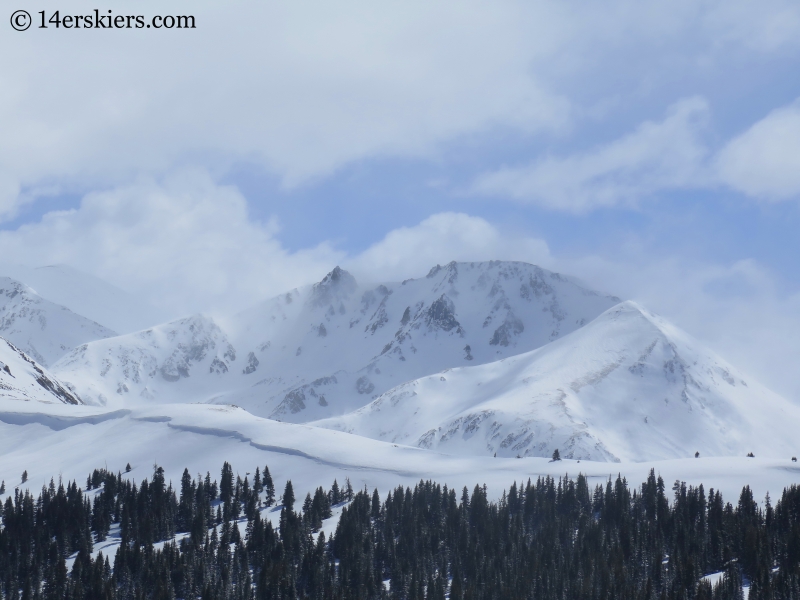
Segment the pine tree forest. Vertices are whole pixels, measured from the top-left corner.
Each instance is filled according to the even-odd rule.
[[[50,482],[37,497],[17,490],[0,508],[0,600],[200,599],[204,600],[321,599],[476,600],[492,599],[581,600],[739,600],[744,585],[749,587],[749,600],[800,599],[800,487],[786,488],[773,507],[769,497],[760,503],[747,486],[733,505],[716,491],[675,482],[671,489],[653,472],[637,489],[620,477],[592,488],[585,477],[543,478],[509,486],[497,503],[488,499],[485,485],[457,491],[430,481],[420,481],[413,489],[400,487],[381,497],[377,490],[354,491],[349,481],[297,498],[290,480],[278,491],[267,468],[243,479],[225,462],[218,479],[184,472],[177,490],[167,481],[160,467],[137,485],[130,476],[99,469],[90,474],[83,489],[75,482]],[[110,536],[121,539],[112,557],[94,549]],[[342,514],[329,537],[319,530],[335,509]],[[719,572],[714,585],[703,576]]]

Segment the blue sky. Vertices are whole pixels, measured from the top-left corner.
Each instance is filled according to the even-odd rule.
[[[230,311],[291,286],[314,281],[338,262],[371,280],[421,275],[434,263],[454,259],[518,258],[568,272],[601,289],[644,302],[780,390],[800,396],[800,377],[787,374],[800,357],[800,208],[800,6],[788,0],[642,3],[616,0],[601,5],[537,0],[406,2],[281,3],[240,0],[234,3],[178,2],[172,8],[197,15],[197,31],[4,31],[0,39],[0,245],[6,262],[71,264],[162,305],[166,315],[198,310]],[[148,0],[114,8],[148,15],[164,13],[164,5]],[[69,6],[45,0],[41,7],[79,13],[91,7],[83,0],[70,0]]]

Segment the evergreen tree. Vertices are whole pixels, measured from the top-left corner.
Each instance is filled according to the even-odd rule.
[[[295,499],[293,488],[291,481],[292,480],[288,480],[285,487],[284,493],[282,499],[282,504],[286,510],[291,511],[293,510]]]
[[[776,501],[767,496],[761,506],[746,485],[735,504],[725,503],[718,491],[675,481],[671,502],[666,498],[664,480],[651,471],[646,481],[632,489],[621,475],[591,489],[586,477],[541,477],[522,485],[514,483],[494,503],[483,484],[464,489],[459,499],[454,491],[430,481],[391,490],[382,502],[377,490],[353,492],[331,536],[312,534],[330,514],[334,490],[319,488],[306,496],[302,515],[293,512],[294,489],[288,480],[278,530],[254,508],[257,494],[247,478],[235,480],[224,518],[219,504],[215,526],[210,475],[193,479],[183,471],[179,500],[156,464],[151,478],[136,484],[101,468],[90,473],[86,484],[99,491],[87,497],[75,482],[45,485],[37,498],[26,489],[6,498],[0,510],[0,598],[24,600],[202,598],[217,600],[257,600],[263,598],[338,600],[387,599],[454,599],[535,598],[545,600],[741,600],[743,576],[749,583],[751,600],[800,599],[800,486],[789,486]],[[102,553],[92,558],[93,537],[99,541],[113,522],[122,536],[113,565]],[[249,517],[245,536],[231,519],[242,509]],[[721,570],[725,575],[712,587],[702,576]],[[190,518],[190,531],[177,542],[174,532]],[[72,571],[66,570],[66,556],[74,557]],[[384,590],[384,580],[391,582],[391,593]]]
[[[220,498],[224,504],[229,504],[233,496],[234,488],[234,480],[232,466],[226,461],[223,465],[221,473],[219,494],[220,492]]]
[[[344,496],[344,500],[348,501],[348,502],[352,500],[353,498],[353,489],[350,481],[348,476],[348,478],[346,478]]]
[[[263,483],[264,489],[266,493],[266,506],[272,506],[275,501],[275,489],[274,485],[268,466],[265,466],[263,473]]]

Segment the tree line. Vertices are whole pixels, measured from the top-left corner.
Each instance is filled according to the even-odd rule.
[[[205,600],[317,599],[478,600],[498,599],[655,600],[740,600],[743,585],[750,585],[750,600],[800,599],[800,486],[786,488],[774,506],[768,495],[762,506],[745,485],[735,505],[724,501],[719,491],[676,481],[670,491],[653,470],[643,484],[632,488],[622,476],[591,488],[586,477],[543,477],[507,488],[498,502],[489,500],[485,485],[457,491],[430,481],[421,481],[412,488],[397,487],[381,499],[377,490],[354,491],[349,481],[307,494],[302,504],[296,501],[291,481],[287,481],[279,499],[268,467],[241,478],[226,461],[217,480],[184,471],[178,490],[165,480],[163,468],[154,465],[152,477],[137,484],[121,474],[98,468],[87,479],[84,491],[74,482],[45,485],[37,497],[18,489],[0,508],[0,600],[200,599]],[[120,539],[113,560],[93,549],[111,536]],[[334,532],[327,536],[319,530],[338,505],[342,511]],[[715,586],[703,576],[722,572]],[[276,511],[276,527],[265,511]]]

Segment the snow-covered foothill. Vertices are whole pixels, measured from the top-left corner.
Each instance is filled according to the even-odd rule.
[[[685,333],[635,303],[624,302],[608,310],[586,326],[539,349],[485,365],[448,370],[397,386],[362,408],[344,416],[318,421],[314,424],[378,439],[455,454],[550,457],[556,448],[566,458],[618,461],[643,461],[694,456],[743,456],[752,451],[758,456],[792,456],[800,451],[800,409],[743,374]]]
[[[240,476],[268,465],[278,491],[291,478],[297,499],[321,485],[328,489],[335,477],[341,485],[348,477],[355,489],[378,489],[382,497],[398,485],[413,486],[421,480],[432,479],[457,490],[486,483],[491,497],[497,500],[513,481],[522,482],[544,475],[555,477],[586,475],[593,487],[621,474],[634,487],[645,481],[651,468],[661,475],[670,488],[675,479],[720,490],[725,498],[735,503],[744,485],[750,485],[757,498],[763,499],[767,491],[775,498],[783,488],[800,480],[800,467],[788,457],[770,458],[727,457],[614,463],[565,459],[556,463],[544,458],[496,458],[476,456],[454,456],[303,425],[288,424],[256,417],[237,407],[179,404],[110,412],[97,407],[75,407],[82,415],[50,417],[28,413],[21,406],[15,424],[8,423],[15,417],[10,411],[0,412],[0,476],[12,496],[23,469],[29,473],[27,485],[34,492],[57,476],[82,483],[94,468],[102,467],[121,472],[129,462],[133,469],[128,476],[138,482],[152,476],[154,462],[163,467],[167,478],[176,486],[185,467],[193,474],[210,472],[215,480],[224,461],[228,461]]]

